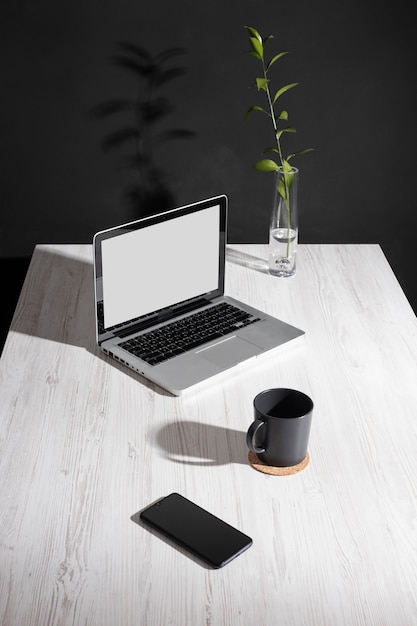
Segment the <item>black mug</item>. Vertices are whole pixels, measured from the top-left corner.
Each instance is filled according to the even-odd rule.
[[[279,467],[290,467],[298,464],[306,457],[313,410],[313,402],[310,397],[300,391],[284,388],[268,389],[260,393],[254,398],[254,413],[255,419],[247,431],[246,443],[249,449],[256,453],[259,459],[269,465]]]

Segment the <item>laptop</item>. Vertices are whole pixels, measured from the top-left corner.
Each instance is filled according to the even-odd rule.
[[[273,350],[303,337],[304,332],[267,314],[224,294],[227,214],[228,200],[224,194],[98,232],[93,239],[95,283],[97,343],[106,354],[177,396],[200,385],[249,360],[255,360]]]

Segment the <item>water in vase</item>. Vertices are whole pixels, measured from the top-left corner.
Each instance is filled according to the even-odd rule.
[[[297,231],[292,229],[282,228],[278,228],[270,230],[269,249],[269,259],[268,263],[269,273],[274,276],[283,277],[292,276],[296,270],[296,258],[297,236]]]

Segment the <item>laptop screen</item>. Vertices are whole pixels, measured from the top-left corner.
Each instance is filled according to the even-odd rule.
[[[220,295],[223,289],[224,271],[225,220],[224,196],[219,198],[167,212],[99,233],[95,237],[96,295],[98,301],[102,300],[98,321],[103,330],[112,328],[180,305],[209,294]]]

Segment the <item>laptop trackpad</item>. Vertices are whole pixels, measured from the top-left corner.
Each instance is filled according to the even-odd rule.
[[[241,338],[235,336],[198,352],[199,356],[222,368],[229,367],[254,356],[262,352],[262,348],[259,347]]]

